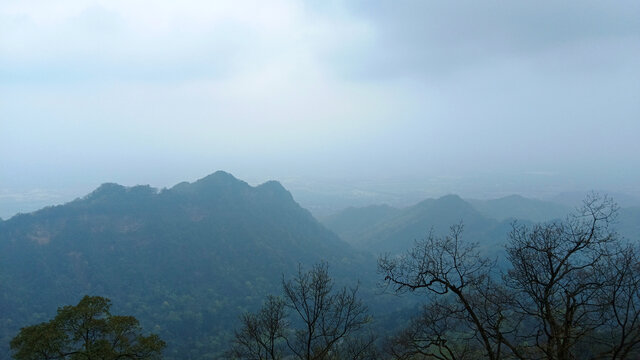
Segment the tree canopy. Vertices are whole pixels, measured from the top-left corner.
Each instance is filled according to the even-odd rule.
[[[109,299],[97,296],[86,296],[75,306],[65,306],[58,309],[57,314],[51,321],[22,328],[19,333],[10,343],[14,358],[18,360],[55,359],[67,359],[108,360],[123,359],[142,360],[160,359],[162,352],[166,345],[157,335],[151,334],[146,336],[142,335],[138,320],[131,316],[117,316],[110,313],[111,304]]]

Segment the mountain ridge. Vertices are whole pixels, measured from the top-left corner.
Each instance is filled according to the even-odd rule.
[[[434,199],[426,199],[414,205],[399,209],[389,207],[385,209],[383,214],[374,215],[370,213],[382,208],[370,207],[349,209],[333,217],[324,219],[323,222],[329,229],[333,230],[346,241],[357,248],[377,254],[388,252],[399,253],[411,247],[414,241],[425,237],[431,232],[442,235],[447,233],[450,226],[462,222],[466,228],[465,235],[477,236],[482,233],[482,239],[486,240],[498,230],[504,230],[504,224],[496,220],[485,217],[470,204],[454,193]],[[350,228],[342,224],[351,224]],[[361,221],[351,221],[355,218]]]
[[[31,213],[17,215],[0,224],[0,293],[5,294],[0,300],[0,358],[8,357],[6,345],[20,327],[40,321],[42,317],[51,316],[59,305],[75,303],[85,294],[107,296],[125,312],[138,317],[145,328],[154,329],[165,339],[181,339],[179,344],[172,340],[166,353],[168,359],[178,359],[188,355],[197,358],[218,358],[222,342],[228,340],[229,330],[243,311],[259,306],[266,293],[278,292],[283,274],[294,274],[300,264],[308,266],[320,261],[328,261],[336,278],[349,279],[355,274],[374,273],[375,263],[372,258],[361,254],[322,225],[305,209],[300,206],[279,182],[272,181],[253,187],[225,172],[217,172],[191,183],[184,182],[167,189],[158,190],[147,185],[125,186],[106,182],[87,195],[62,205],[47,207]],[[369,285],[370,279],[361,279]]]

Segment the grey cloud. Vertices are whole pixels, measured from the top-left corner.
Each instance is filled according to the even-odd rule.
[[[374,31],[374,41],[333,57],[334,65],[345,74],[353,76],[378,77],[417,75],[436,77],[471,65],[504,57],[529,57],[586,42],[621,41],[638,44],[640,39],[640,2],[634,1],[534,1],[469,1],[405,1],[352,3],[351,12],[369,23]]]
[[[247,54],[261,50],[257,40],[260,35],[231,21],[222,21],[198,33],[181,28],[180,24],[166,32],[142,34],[131,26],[121,15],[97,5],[92,5],[77,15],[60,24],[39,24],[22,15],[0,14],[0,27],[5,39],[0,38],[0,47],[7,51],[0,51],[0,75],[5,83],[64,83],[116,81],[171,82],[198,79],[225,79],[240,71],[239,66],[246,61]]]
[[[78,196],[105,181],[169,186],[188,177],[194,179],[221,168],[238,176],[263,180],[297,176],[399,180],[412,177],[417,184],[437,176],[441,192],[473,192],[488,188],[512,192],[602,187],[638,193],[640,170],[638,163],[640,124],[640,1],[382,1],[357,3],[337,0],[307,3],[281,18],[277,10],[266,25],[255,19],[232,16],[249,13],[244,7],[230,15],[190,24],[191,14],[211,9],[206,1],[174,6],[185,11],[184,17],[169,10],[153,31],[141,25],[156,19],[142,9],[118,8],[119,14],[95,6],[54,26],[0,12],[0,153],[7,154],[0,162],[0,188],[80,188]],[[451,178],[467,179],[456,184]]]

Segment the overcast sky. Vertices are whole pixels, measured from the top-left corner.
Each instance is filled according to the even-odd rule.
[[[266,1],[0,0],[0,200],[54,191],[82,192],[104,182],[169,186],[184,180],[192,181],[221,168],[249,181],[300,179],[383,179],[482,178],[522,177],[523,190],[536,186],[525,179],[543,177],[561,189],[568,179],[580,186],[638,193],[640,181],[640,1]]]

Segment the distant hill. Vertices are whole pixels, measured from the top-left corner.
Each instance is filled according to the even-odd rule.
[[[487,201],[466,201],[455,195],[425,200],[413,206],[398,208],[382,205],[347,209],[323,220],[324,226],[296,202],[288,191],[275,180],[253,187],[225,172],[217,172],[192,183],[183,182],[169,189],[158,190],[147,186],[128,187],[110,183],[104,184],[81,199],[0,221],[0,359],[9,358],[8,343],[21,327],[50,319],[58,306],[77,303],[85,293],[112,298],[114,313],[130,314],[141,320],[143,328],[157,333],[170,344],[165,354],[167,359],[216,359],[225,348],[240,313],[259,307],[267,293],[279,293],[282,275],[294,273],[301,262],[307,266],[322,260],[329,262],[330,272],[338,284],[361,282],[361,294],[377,319],[382,319],[386,331],[403,323],[405,314],[413,300],[400,299],[382,300],[374,286],[377,277],[374,254],[404,252],[433,230],[437,234],[447,234],[450,225],[464,222],[464,239],[478,242],[485,251],[498,253],[506,240],[512,218],[522,218],[521,222],[558,217],[564,206],[515,196]],[[618,229],[622,236],[640,241],[640,207],[620,209]]]
[[[104,184],[85,197],[66,204],[12,217],[0,223],[0,358],[8,358],[7,344],[20,327],[50,319],[59,305],[75,304],[84,293],[112,298],[115,312],[134,315],[142,321],[143,328],[157,333],[170,344],[165,354],[168,359],[212,359],[218,357],[241,312],[259,306],[267,293],[279,291],[282,274],[292,274],[300,263],[308,265],[322,260],[329,261],[331,274],[354,284],[358,276],[369,276],[365,283],[375,276],[374,259],[362,255],[323,226],[295,202],[290,193],[275,180],[253,187],[225,172],[218,172],[192,183],[181,183],[169,189],[157,190],[148,186],[125,187],[117,184]]]
[[[540,200],[526,198],[519,195],[512,195],[496,199],[486,200],[480,200],[468,199],[467,201],[476,209],[486,217],[502,220],[510,219],[527,220],[535,222],[541,222],[563,218],[568,214],[572,212],[574,208],[563,204]]]
[[[456,195],[449,195],[436,199],[427,199],[413,206],[400,209],[380,207],[350,208],[322,221],[325,225],[355,247],[377,254],[386,252],[399,253],[409,249],[416,240],[424,238],[432,229],[435,234],[447,234],[451,225],[463,222],[465,228],[464,237],[472,241],[477,241],[488,247],[503,242],[510,227],[509,222],[502,222],[486,217],[477,210],[473,206]]]
[[[336,214],[321,219],[321,222],[344,239],[353,244],[358,244],[366,241],[369,235],[368,231],[376,224],[382,223],[400,214],[401,210],[385,204],[383,205],[374,205],[362,207],[350,207]]]
[[[422,239],[432,230],[438,235],[446,234],[452,224],[463,223],[465,229],[463,235],[465,239],[477,242],[489,252],[496,253],[500,251],[501,245],[505,243],[514,220],[524,224],[562,219],[574,211],[571,207],[546,201],[530,199],[515,195],[492,200],[464,200],[456,195],[449,195],[436,199],[428,199],[410,207],[395,208],[384,205],[355,208],[348,208],[334,215],[322,219],[322,223],[356,248],[378,254],[386,252],[399,253],[412,247],[414,240]],[[614,228],[622,236],[634,241],[640,241],[640,207],[620,208]]]
[[[574,208],[581,205],[586,196],[591,193],[587,191],[575,191],[571,192],[565,192],[558,194],[548,200],[557,203],[562,204],[571,208]],[[601,194],[606,194],[616,202],[621,208],[634,207],[640,207],[640,199],[631,195],[623,193],[600,191],[595,192]]]

